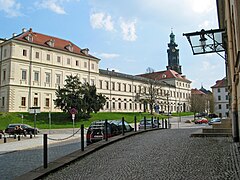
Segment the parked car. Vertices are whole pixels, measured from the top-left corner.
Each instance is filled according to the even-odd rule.
[[[30,127],[32,126],[25,124],[9,124],[5,130],[5,134],[6,133],[10,135],[19,134],[26,134],[24,133],[29,134],[34,134],[34,131],[36,135],[37,133],[38,135],[39,131],[37,128]],[[21,129],[17,130],[17,128],[18,127]]]
[[[206,117],[207,115],[207,113],[203,112],[199,113],[197,113],[196,112],[195,117]]]
[[[207,125],[208,121],[206,118],[203,118],[195,120],[196,121],[193,123],[198,124],[206,123]]]
[[[217,118],[219,116],[213,113],[212,113],[207,116],[210,118]]]
[[[152,124],[152,120],[150,119],[146,119],[146,129],[155,128],[159,127],[158,126],[158,120],[157,119],[153,119],[153,126]],[[138,127],[140,129],[144,129],[144,119],[142,119],[139,124]],[[160,121],[159,124],[160,126]]]
[[[220,124],[221,122],[221,118],[212,118],[208,123],[209,125],[216,124]]]
[[[106,137],[105,130],[105,121],[103,121],[99,120],[101,121],[96,121],[92,122],[88,129],[86,137],[87,137],[87,145],[89,145],[93,143],[101,140],[105,138]],[[107,137],[109,138],[118,135],[122,133],[122,120],[110,120],[108,121],[107,122]],[[129,132],[133,130],[133,129],[125,120],[124,122],[124,132]]]

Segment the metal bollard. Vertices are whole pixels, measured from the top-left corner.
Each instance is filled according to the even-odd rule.
[[[105,128],[104,126],[105,130],[105,140],[108,141],[108,131],[107,124],[107,120],[105,120],[105,126],[104,124]]]
[[[6,143],[7,142],[7,138],[5,136],[4,138],[4,143]]]
[[[47,139],[47,134],[44,134],[43,138],[44,136],[43,141],[43,160],[44,168],[47,168],[48,166],[48,154]]]
[[[123,130],[125,130],[124,117],[122,117],[122,134],[123,136],[125,131]]]
[[[82,124],[81,127],[81,151],[84,151],[84,124]]]
[[[162,117],[162,130],[164,127],[164,119]]]
[[[151,125],[152,129],[154,124],[153,123],[153,115],[151,118]]]
[[[30,133],[30,139],[32,139],[32,133]]]
[[[14,134],[14,139],[16,139],[16,134]]]
[[[157,127],[158,129],[160,124],[159,121],[159,117],[157,117]]]
[[[135,115],[134,117],[134,130],[136,133],[137,129],[137,119]]]
[[[2,134],[0,134],[0,139],[2,139]]]
[[[146,117],[144,115],[144,130],[146,130]]]
[[[18,135],[18,141],[22,140],[20,139],[20,135]]]
[[[165,129],[169,128],[167,127],[167,123],[168,123],[166,119],[165,120]]]

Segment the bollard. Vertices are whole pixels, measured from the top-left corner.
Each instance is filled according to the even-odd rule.
[[[158,129],[160,124],[159,121],[159,117],[157,117],[157,127]]]
[[[122,135],[124,135],[124,130],[125,126],[124,121],[124,117],[122,117]]]
[[[153,120],[153,115],[151,118],[151,127],[153,128],[154,125]]]
[[[4,138],[4,143],[6,143],[7,142],[7,138],[5,136]]]
[[[144,115],[144,130],[146,130],[146,117]]]
[[[2,134],[0,134],[0,139],[2,139]]]
[[[135,115],[134,117],[134,130],[136,133],[137,129],[137,119]]]
[[[32,133],[30,133],[30,139],[32,139]]]
[[[105,128],[104,126],[105,130],[105,140],[108,141],[108,133],[107,124],[107,120],[105,120],[105,126],[104,124]]]
[[[20,135],[18,135],[18,141],[22,140],[20,139]]]
[[[82,124],[81,127],[81,151],[84,151],[84,124]]]
[[[14,134],[14,139],[16,139],[16,134]]]
[[[167,120],[165,118],[165,129],[167,129]]]
[[[48,155],[47,142],[47,134],[44,134],[43,138],[44,136],[43,141],[43,158],[44,168],[46,169],[48,166],[48,158],[47,153]]]
[[[162,130],[164,127],[164,119],[162,117]]]

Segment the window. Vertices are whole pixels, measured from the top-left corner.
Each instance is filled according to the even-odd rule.
[[[50,60],[50,54],[47,54],[47,58],[46,58],[49,62]]]
[[[34,97],[34,103],[33,104],[34,106],[38,106],[38,98],[36,97]]]
[[[121,102],[118,103],[118,108],[121,109]]]
[[[130,103],[129,106],[130,109],[132,109],[132,103]]]
[[[99,80],[99,88],[102,89],[102,80]]]
[[[137,92],[137,88],[135,84],[134,86],[134,92],[136,93]]]
[[[128,87],[129,85],[129,92],[133,91],[131,89],[131,85],[129,83]]]
[[[94,70],[94,64],[92,62],[91,67],[91,69]]]
[[[127,103],[124,103],[124,109],[127,109]]]
[[[61,63],[61,57],[59,56],[57,56],[57,62],[60,63]]]
[[[21,106],[26,106],[26,97],[22,97],[21,100]]]
[[[94,79],[91,79],[91,85],[94,86],[95,84],[95,83]]]
[[[115,90],[115,82],[112,82],[112,90]]]
[[[109,102],[106,102],[106,109],[109,109]]]
[[[26,80],[27,78],[27,71],[26,70],[22,70],[22,80]]]
[[[39,52],[36,52],[35,54],[35,58],[39,59]]]
[[[106,81],[106,88],[108,91],[109,87],[109,83],[110,82]]]
[[[221,104],[218,105],[219,109],[223,109],[222,108]]]
[[[76,66],[79,66],[79,62],[80,61],[76,60]]]
[[[45,106],[48,107],[50,106],[50,100],[51,99],[47,98],[45,100]]]
[[[113,105],[113,109],[115,109],[115,102],[113,102],[112,105]]]
[[[6,70],[4,68],[3,73],[3,79],[5,82],[6,78]]]
[[[7,49],[4,49],[4,51],[3,56],[6,57],[7,55]]]
[[[217,91],[220,92],[221,92],[220,88],[219,87]]]
[[[5,97],[2,97],[2,107],[6,106],[5,105]]]
[[[229,104],[226,104],[226,109],[229,109]]]
[[[50,83],[50,73],[46,73],[46,83]]]
[[[228,92],[228,88],[225,88],[225,92]]]
[[[39,73],[40,72],[36,71],[34,73],[34,81],[38,82],[39,80]]]
[[[220,101],[221,100],[221,96],[218,96],[218,100]]]
[[[87,62],[84,62],[84,68],[87,68]]]
[[[67,64],[70,65],[70,58],[67,58]]]
[[[126,92],[126,84],[123,84],[124,92]]]
[[[226,95],[226,100],[228,100],[228,95]]]
[[[121,91],[121,83],[118,83],[118,91]]]
[[[27,56],[27,50],[23,49],[23,56]]]
[[[61,81],[61,75],[60,74],[56,74],[56,84],[58,84],[59,85]]]
[[[135,111],[137,108],[137,103],[135,103]]]

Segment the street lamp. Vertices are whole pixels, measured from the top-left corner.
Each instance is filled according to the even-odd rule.
[[[217,29],[205,30],[203,29],[200,31],[188,33],[183,33],[183,36],[186,36],[187,39],[190,44],[192,51],[194,55],[209,53],[216,53],[224,59],[226,58],[219,53],[219,52],[223,52],[225,51],[223,39],[223,35],[225,34],[225,30],[223,29]]]

